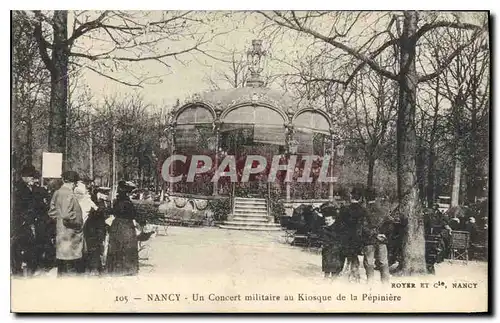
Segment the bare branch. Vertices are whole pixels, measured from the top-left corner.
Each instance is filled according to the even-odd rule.
[[[477,30],[481,30],[484,28],[482,27],[477,25],[466,23],[457,22],[443,21],[438,21],[434,22],[425,24],[416,32],[415,37],[415,41],[417,41],[426,33],[434,29],[446,27],[458,29]]]
[[[274,12],[280,19],[271,16],[265,12],[260,11],[259,13],[268,19],[273,21],[280,26],[288,28],[296,31],[305,33],[323,41],[336,47],[344,51],[354,57],[362,61],[373,69],[378,73],[393,80],[397,80],[397,75],[389,71],[384,69],[368,56],[364,55],[358,51],[351,47],[340,42],[335,40],[336,37],[331,37],[321,34],[318,32],[299,24],[299,25],[293,23],[282,14],[278,12]],[[386,49],[389,45],[384,44]],[[392,42],[392,40],[388,42]]]
[[[49,44],[42,34],[42,22],[45,18],[41,13],[40,11],[35,11],[35,15],[37,18],[34,28],[34,36],[37,41],[40,55],[44,63],[49,71],[52,71],[54,67],[53,68],[53,63],[51,59],[48,54],[48,44]]]
[[[141,81],[137,83],[132,83],[128,82],[118,79],[106,74],[99,70],[87,65],[81,65],[75,62],[72,63],[78,66],[87,68],[92,71],[106,78],[121,84],[132,87],[136,87],[143,88],[142,83],[144,83],[144,81]]]
[[[70,38],[68,38],[67,43],[71,46],[75,40],[86,33],[91,31],[92,30],[102,27],[101,22],[105,19],[109,12],[110,11],[103,11],[105,12],[101,13],[97,19],[81,24],[80,26],[76,28]]]
[[[441,63],[435,71],[429,74],[422,76],[419,77],[418,80],[419,83],[426,82],[440,75],[450,64],[454,59],[463,49],[467,47],[476,40],[476,37],[471,37],[471,39],[467,42],[466,43],[459,46]]]

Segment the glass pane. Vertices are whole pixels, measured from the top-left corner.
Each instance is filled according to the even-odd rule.
[[[272,144],[281,146],[285,145],[285,129],[283,126],[261,125],[256,125],[254,129],[254,141],[258,143]]]
[[[249,106],[245,106],[247,107],[241,107],[234,110],[230,112],[226,115],[222,121],[225,123],[241,123],[250,124],[254,123],[255,118],[254,113],[254,108]]]
[[[255,124],[276,125],[283,125],[284,123],[283,117],[277,112],[273,110],[266,107],[262,107],[258,106],[256,107],[255,108],[255,118],[254,122]]]
[[[194,106],[186,109],[178,116],[177,120],[177,124],[184,124],[205,123],[212,123],[213,119],[212,115],[209,110],[203,107],[199,106]]]
[[[317,131],[328,132],[329,130],[329,124],[327,119],[323,115],[309,111],[306,111],[294,119],[293,124],[299,127],[313,129]]]
[[[246,107],[241,107],[229,112],[227,116],[223,120],[224,123],[242,123],[246,124],[267,125],[283,125],[284,121],[281,115],[277,112],[273,110],[266,107],[259,106],[255,107],[249,106],[244,106]]]

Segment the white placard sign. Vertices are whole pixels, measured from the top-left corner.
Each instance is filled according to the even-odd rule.
[[[52,153],[44,152],[42,162],[42,178],[61,178],[62,172],[62,165],[63,153]]]

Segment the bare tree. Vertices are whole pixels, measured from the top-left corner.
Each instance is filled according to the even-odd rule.
[[[248,77],[247,73],[247,69],[248,65],[244,55],[233,50],[229,55],[231,57],[227,60],[221,60],[225,63],[223,67],[218,68],[213,71],[213,75],[206,75],[205,80],[209,85],[212,90],[218,90],[225,87],[236,88],[243,87],[245,84]]]
[[[385,140],[392,122],[395,121],[396,113],[396,90],[394,82],[372,71],[366,71],[362,74],[361,71],[349,86],[350,90],[342,95],[342,111],[345,123],[343,126],[349,133],[349,138],[360,145],[363,151],[368,164],[367,183],[367,188],[371,189],[374,185],[374,171],[376,162],[380,157],[383,151]]]
[[[155,61],[170,70],[168,60],[177,59],[189,53],[211,54],[203,50],[203,46],[213,40],[216,35],[213,29],[208,27],[212,18],[217,19],[214,15],[192,12],[177,11],[161,12],[121,11],[77,12],[59,11],[49,12],[33,11],[34,36],[38,43],[40,54],[51,76],[49,140],[49,150],[63,153],[66,149],[68,81],[70,66],[87,69],[111,80],[130,86],[139,86],[155,77],[148,76],[144,74],[137,75],[128,68],[131,64],[147,61]],[[128,71],[128,78],[124,80],[123,71]]]
[[[448,127],[451,131],[453,139],[451,143],[454,154],[454,163],[452,197],[452,204],[459,205],[462,166],[465,165],[467,176],[467,199],[469,203],[473,203],[481,190],[479,183],[488,154],[487,147],[481,142],[487,142],[488,137],[487,133],[489,100],[489,53],[487,42],[483,39],[475,41],[458,55],[447,70],[440,77],[443,85],[441,93],[449,102],[451,107],[448,111]],[[449,42],[444,44],[448,48],[452,48],[462,40],[467,40],[471,36],[461,32],[449,33]],[[436,45],[442,48],[443,43]]]
[[[442,83],[439,78],[436,78],[429,82],[427,87],[420,90],[419,102],[418,106],[420,110],[416,111],[420,114],[420,126],[417,134],[420,141],[420,160],[416,160],[421,163],[420,168],[421,169],[420,188],[425,190],[421,192],[421,196],[425,196],[428,207],[432,207],[436,200],[436,178],[437,148],[440,140],[442,142],[445,135],[445,130],[443,126],[444,112],[443,102],[445,98],[441,95]],[[424,184],[424,169],[427,171]],[[438,58],[440,54],[434,53],[433,55]],[[442,150],[440,154],[442,159],[443,154]],[[426,166],[422,165],[426,162]]]
[[[14,88],[13,89],[14,100],[16,104],[15,109],[12,109],[13,115],[13,126],[14,136],[13,147],[15,150],[16,163],[18,167],[23,164],[33,164],[33,157],[35,146],[35,141],[45,136],[39,134],[44,131],[45,122],[47,115],[49,80],[49,76],[38,53],[37,45],[32,36],[32,30],[29,17],[23,12],[12,12],[13,64],[13,71],[12,75]]]
[[[406,11],[399,15],[392,16],[387,13],[380,14],[372,24],[367,23],[366,13],[331,13],[330,20],[325,20],[327,13],[309,12],[275,12],[260,12],[265,17],[278,28],[285,28],[322,41],[349,54],[359,63],[353,70],[350,76],[339,83],[348,84],[359,70],[364,66],[368,66],[381,75],[399,83],[399,96],[397,120],[397,150],[399,211],[403,221],[407,223],[403,246],[403,271],[408,275],[425,272],[425,248],[416,174],[416,136],[415,131],[416,97],[418,83],[426,82],[440,75],[460,52],[472,42],[466,42],[459,45],[442,61],[437,64],[438,68],[431,72],[423,75],[418,75],[416,66],[417,44],[424,35],[433,30],[450,28],[472,30],[471,40],[483,34],[486,27],[486,19],[479,25],[461,22],[458,15],[454,15],[448,19],[435,14],[428,15],[428,21],[417,11]],[[399,53],[399,71],[395,73],[380,66],[374,58],[389,48],[395,48]],[[364,15],[365,29],[371,28],[369,36],[354,38],[349,36],[352,31],[360,28],[358,18]],[[319,15],[324,25],[313,24]],[[379,30],[373,29],[385,22],[386,27]]]

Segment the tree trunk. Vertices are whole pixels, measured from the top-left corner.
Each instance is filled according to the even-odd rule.
[[[418,13],[414,11],[404,13],[403,34],[401,38],[400,55],[400,77],[399,84],[400,88],[397,127],[397,164],[398,196],[402,221],[405,225],[405,234],[403,238],[403,259],[402,267],[404,275],[421,274],[426,272],[425,255],[425,245],[423,219],[419,199],[416,174],[416,141],[415,122],[416,108],[417,76],[415,60],[416,50],[415,34],[417,30]]]
[[[108,147],[108,153],[109,151],[108,160],[108,168],[109,172],[108,177],[108,183],[110,188],[113,184],[113,178],[114,154],[113,150],[114,146],[114,141],[113,128],[110,128],[108,138],[109,138]]]
[[[466,198],[468,203],[474,203],[479,193],[480,189],[478,181],[481,176],[481,165],[478,146],[478,132],[477,109],[476,91],[477,86],[474,86],[471,108],[472,112],[470,126],[470,140],[468,140],[466,144],[468,148],[465,160],[466,162],[465,169],[466,167],[467,185]]]
[[[423,141],[421,137],[419,137],[418,142],[417,154],[416,163],[416,173],[418,185],[419,196],[419,200],[423,202],[424,202],[425,198],[425,157],[424,159],[425,154],[425,150],[422,144],[422,140]]]
[[[375,163],[376,159],[371,156],[369,156],[368,159],[368,166],[367,185],[367,189],[372,189],[373,187],[374,171]]]
[[[428,160],[428,165],[427,192],[427,203],[428,207],[432,207],[435,201],[435,150],[434,145],[432,139],[431,142],[431,146],[429,151]]]
[[[429,144],[427,178],[427,188],[426,192],[427,198],[427,206],[432,207],[435,202],[435,165],[436,153],[435,149],[436,141],[436,135],[438,123],[440,98],[440,81],[439,76],[436,80],[435,98],[434,109],[433,122],[431,130]]]
[[[93,138],[92,119],[92,115],[90,112],[89,117],[89,174],[90,180],[93,180],[94,178],[94,171],[93,152]]]
[[[458,206],[459,204],[460,189],[461,169],[461,163],[460,158],[461,157],[457,156],[455,158],[455,162],[453,176],[452,196],[451,197],[451,206]]]
[[[32,113],[30,112],[27,118],[27,122],[26,143],[26,164],[29,165],[33,165],[33,128]]]
[[[48,141],[49,151],[63,153],[63,169],[67,169],[66,140],[67,118],[68,73],[68,56],[69,56],[67,43],[67,11],[55,11],[53,19],[53,38],[52,60],[51,81],[50,108],[49,136]]]
[[[20,163],[20,155],[19,151],[20,149],[19,145],[20,141],[18,130],[18,125],[13,124],[11,127],[11,177],[11,192],[14,192],[14,184],[17,179],[17,174],[16,170],[18,170],[22,167]],[[12,85],[11,96],[11,119],[13,123],[16,119],[17,121],[19,111],[17,94],[18,88],[18,74],[16,70],[17,63],[12,63],[11,78]],[[16,59],[17,55],[16,46],[11,46],[11,58]],[[11,206],[13,206],[14,200],[14,194],[11,193]],[[15,39],[14,36],[14,31],[11,27],[11,39]],[[11,214],[11,226],[13,222],[12,219],[14,212],[10,212]]]

